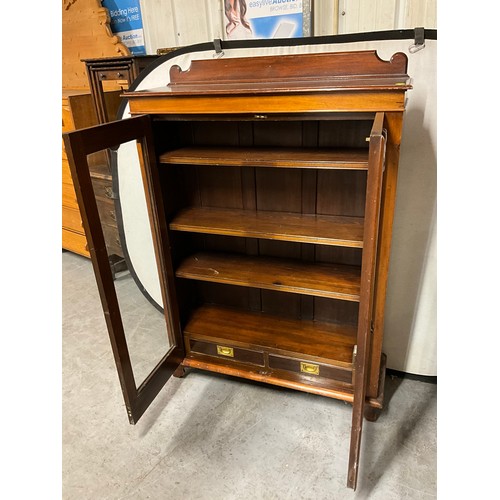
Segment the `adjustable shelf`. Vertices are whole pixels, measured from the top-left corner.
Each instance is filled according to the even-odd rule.
[[[175,272],[177,277],[190,279],[257,288],[352,301],[359,302],[360,284],[360,268],[356,266],[339,265],[305,262],[289,259],[221,253],[198,253],[185,259]]]
[[[170,230],[243,237],[259,238],[286,241],[358,248],[363,248],[363,218],[322,215],[310,215],[294,213],[200,207],[191,207],[182,210],[174,217],[170,224]]]
[[[360,148],[353,149],[341,148],[332,149],[322,148],[288,148],[254,147],[250,148],[238,147],[205,147],[197,146],[177,149],[160,155],[159,162],[163,164],[195,165],[210,166],[236,166],[313,169],[331,169],[368,170],[368,150]]]

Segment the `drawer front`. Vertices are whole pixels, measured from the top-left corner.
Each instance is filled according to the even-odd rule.
[[[71,112],[69,105],[63,105],[62,108],[62,132],[66,132],[74,130],[74,125]]]
[[[190,352],[216,357],[217,358],[260,366],[264,366],[265,364],[263,352],[246,349],[223,343],[214,343],[193,339],[189,339]]]
[[[79,206],[77,201],[76,194],[74,188],[72,184],[62,183],[62,205],[67,207],[79,209]]]
[[[108,177],[111,181],[110,159],[106,150],[102,150],[91,154],[87,156],[87,160],[90,173]]]
[[[94,191],[96,198],[100,198],[110,200],[112,203],[116,196],[112,187],[112,181],[105,179],[92,177],[92,183]]]
[[[100,221],[102,225],[107,225],[112,227],[117,228],[117,219],[114,201],[109,199],[100,198],[96,198],[97,206],[99,214]]]
[[[73,184],[70,168],[68,160],[63,156],[62,163],[62,182],[66,184]]]
[[[102,224],[102,228],[108,254],[109,255],[117,255],[123,258],[123,252],[119,236],[118,230],[116,227],[110,226],[106,224]]]
[[[84,234],[83,225],[80,212],[76,209],[62,206],[62,227],[79,233]]]
[[[130,72],[128,68],[117,68],[113,69],[104,70],[97,70],[97,76],[100,81],[117,80],[125,80],[130,81],[131,77]]]
[[[62,229],[62,246],[63,248],[87,257],[90,257],[90,253],[89,253],[86,239],[84,235],[65,229]]]
[[[352,382],[352,370],[324,364],[316,363],[312,361],[270,354],[269,357],[269,368],[287,371],[313,377],[320,377],[337,380],[343,382],[351,384]]]

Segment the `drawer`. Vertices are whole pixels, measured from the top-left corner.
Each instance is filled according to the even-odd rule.
[[[123,80],[130,81],[131,77],[130,71],[127,66],[122,68],[118,68],[105,70],[105,69],[97,71],[97,76],[99,81],[118,80]]]
[[[111,179],[107,179],[92,177],[92,183],[94,191],[96,198],[108,199],[112,202],[117,196],[115,194],[112,187],[112,183]]]
[[[67,207],[79,209],[79,207],[74,188],[72,184],[62,183],[62,205]]]
[[[100,220],[102,225],[106,225],[117,229],[117,219],[116,212],[114,204],[112,200],[105,200],[97,199],[97,203]]]
[[[63,228],[70,229],[70,230],[84,234],[83,224],[80,212],[76,209],[63,206],[62,209],[62,224]]]
[[[187,343],[189,346],[192,353],[201,354],[231,361],[235,361],[254,365],[265,366],[264,353],[259,351],[238,347],[224,343],[215,343],[189,338]]]
[[[62,182],[66,184],[73,184],[70,168],[68,160],[63,155],[62,164]]]
[[[350,369],[319,363],[313,361],[302,359],[271,354],[269,356],[269,368],[272,369],[282,370],[312,377],[320,377],[337,380],[343,382],[351,384],[352,382],[352,372]]]
[[[98,176],[102,176],[107,177],[110,182],[111,178],[110,159],[107,150],[102,150],[88,155],[87,158],[88,167],[91,174],[91,176],[97,174]]]
[[[119,236],[118,230],[116,227],[110,226],[106,224],[102,224],[102,228],[107,250],[108,255],[117,255],[123,258],[123,251],[121,246],[121,242]]]
[[[71,111],[69,105],[63,105],[62,108],[62,131],[65,132],[74,130],[74,126]]]
[[[96,172],[98,174],[108,176],[111,178],[110,173],[109,163],[105,153],[100,151],[89,156],[88,159],[89,171],[92,173]],[[62,149],[62,160],[67,163],[69,169],[68,157],[63,142]]]
[[[97,206],[99,214],[99,217],[101,224],[111,226],[117,229],[117,218],[114,200],[100,197],[96,197]]]
[[[62,233],[62,247],[67,250],[74,252],[87,257],[90,257],[90,253],[89,253],[86,239],[84,235],[63,228]]]

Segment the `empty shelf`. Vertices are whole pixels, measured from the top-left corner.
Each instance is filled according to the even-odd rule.
[[[183,278],[273,290],[351,301],[359,301],[360,289],[360,268],[356,266],[338,265],[308,262],[270,257],[220,253],[197,253],[184,260],[176,271],[176,276]]]
[[[286,148],[274,148],[252,147],[248,148],[234,147],[186,147],[164,153],[160,157],[160,164],[178,164],[216,166],[245,166],[291,168],[342,169],[368,170],[368,149]]]
[[[204,339],[257,348],[262,348],[277,353],[295,353],[319,358],[325,362],[339,366],[350,368],[352,364],[353,347],[356,343],[356,326],[279,317],[263,313],[244,311],[213,305],[205,305],[195,310],[183,332],[193,338]]]
[[[363,248],[363,217],[350,217],[319,215],[306,215],[295,213],[197,207],[190,207],[179,212],[169,225],[172,230],[192,232],[279,240],[358,248]]]

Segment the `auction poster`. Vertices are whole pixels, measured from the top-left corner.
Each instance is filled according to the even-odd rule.
[[[304,36],[304,26],[303,0],[223,0],[225,19],[225,39],[241,39],[256,38],[260,39],[281,38],[295,38]]]
[[[143,23],[139,0],[101,0],[102,6],[108,9],[111,19],[110,26],[113,33],[119,37],[121,42],[129,49],[132,55],[146,55],[144,40]]]

